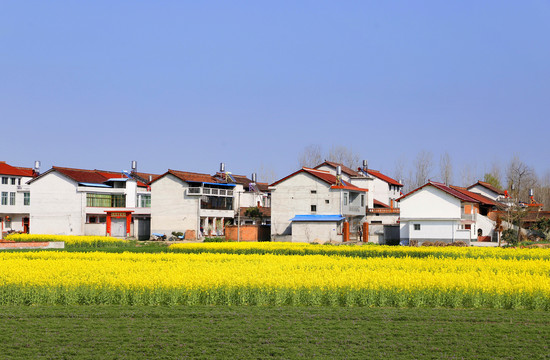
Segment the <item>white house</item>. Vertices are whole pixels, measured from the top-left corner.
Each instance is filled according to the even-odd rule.
[[[467,189],[449,186],[431,181],[426,184],[414,190],[400,198],[400,235],[401,241],[421,244],[425,241],[440,241],[448,243],[459,241],[463,241],[469,244],[473,240],[477,240],[478,236],[492,236],[494,223],[486,215],[494,208],[495,204],[492,200],[477,194],[471,193]]]
[[[29,186],[25,183],[34,177],[34,170],[30,168],[15,167],[10,165],[3,161],[0,161],[0,226],[1,230],[0,237],[5,232],[14,231],[28,233],[30,225],[30,193]]]
[[[359,226],[364,221],[367,203],[367,189],[360,188],[326,170],[314,169],[305,167],[270,185],[271,195],[271,228],[272,240],[279,241],[308,242],[333,240],[342,241],[342,227],[344,220],[348,222],[352,230]]]
[[[31,222],[30,233],[37,234],[87,235],[105,235],[119,237],[134,237],[147,240],[150,236],[151,198],[150,190],[143,180],[155,176],[151,174],[138,173],[134,170],[130,173],[57,167],[55,166],[28,182],[32,198],[31,207]]]
[[[478,181],[478,182],[472,185],[467,188],[468,191],[480,194],[491,199],[495,201],[499,201],[504,198],[505,194],[504,190],[499,189],[488,183],[482,181]]]

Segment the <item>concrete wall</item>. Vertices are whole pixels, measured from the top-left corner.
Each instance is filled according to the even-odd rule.
[[[300,173],[278,184],[272,189],[271,228],[271,232],[272,236],[285,235],[291,235],[291,218],[298,214],[340,214],[340,192],[331,190],[328,184],[306,173]],[[311,205],[316,205],[316,212],[311,212]]]
[[[77,192],[77,184],[56,172],[52,171],[31,183],[30,188],[31,192],[30,233],[35,234],[50,234],[73,235],[84,235],[85,213],[86,197],[85,193]]]
[[[292,242],[307,242],[309,243],[316,242],[320,243],[328,241],[343,241],[342,235],[337,234],[338,225],[337,222],[294,222],[292,225]]]
[[[425,241],[432,241],[430,242],[440,241],[449,243],[456,241],[464,241],[469,244],[470,238],[470,230],[462,230],[460,227],[460,221],[452,220],[415,220],[400,224],[400,234],[401,240],[418,241],[419,246]],[[415,230],[414,227],[415,223],[420,225],[420,230]]]
[[[469,189],[469,191],[480,194],[489,198],[493,200],[496,200],[499,195],[499,194],[496,193],[478,184]]]
[[[186,191],[188,185],[173,175],[169,174],[152,183],[151,188],[151,232],[169,235],[174,231],[185,233],[186,230],[194,230],[198,235],[199,231],[198,224],[199,219],[198,215],[200,196],[193,196],[187,195]]]
[[[414,219],[461,219],[461,201],[457,198],[446,193],[432,186],[427,186],[405,198],[400,201],[400,212],[401,220]]]

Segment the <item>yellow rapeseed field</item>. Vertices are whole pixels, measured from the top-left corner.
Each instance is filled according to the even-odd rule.
[[[293,256],[268,254],[264,255],[216,254],[211,253],[193,254],[141,254],[129,253],[7,252],[0,255],[0,304],[68,303],[81,304],[241,304],[373,306],[530,308],[550,310],[550,261],[546,259],[455,258],[370,257],[366,258],[318,255]]]
[[[30,242],[63,241],[68,246],[84,246],[99,247],[109,245],[124,244],[129,242],[126,240],[113,237],[103,236],[83,236],[61,235],[33,234],[10,234],[5,239],[18,242]]]

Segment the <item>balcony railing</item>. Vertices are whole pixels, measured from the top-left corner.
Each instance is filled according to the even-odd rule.
[[[370,208],[366,211],[369,213],[389,214],[398,214],[400,213],[400,209],[398,208]]]
[[[461,220],[468,221],[475,221],[475,214],[466,214],[462,213],[461,216]]]
[[[233,190],[219,189],[215,188],[195,187],[190,187],[186,189],[186,194],[192,196],[212,195],[217,196],[223,196],[232,197],[233,195]]]

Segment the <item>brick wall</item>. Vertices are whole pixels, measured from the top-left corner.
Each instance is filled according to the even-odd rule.
[[[270,241],[270,226],[262,225],[240,225],[240,241]],[[238,226],[235,225],[225,226],[225,235],[226,239],[230,240],[237,241],[238,237]]]

